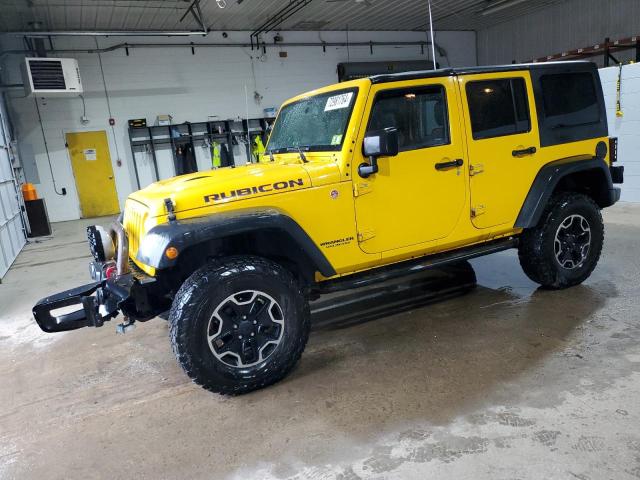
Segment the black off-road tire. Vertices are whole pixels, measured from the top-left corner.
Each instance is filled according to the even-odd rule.
[[[308,302],[302,289],[291,273],[279,264],[257,256],[232,256],[213,262],[199,269],[186,280],[176,295],[170,313],[170,335],[173,350],[179,363],[190,378],[197,384],[213,392],[230,395],[238,395],[268,386],[280,380],[288,374],[298,361],[306,345],[310,329],[310,315]],[[255,365],[231,366],[226,363],[234,357],[217,358],[208,340],[213,312],[230,297],[244,291],[259,291],[275,300],[282,315],[284,327],[279,342],[269,354]]]
[[[572,192],[563,192],[554,196],[549,202],[537,226],[533,228],[525,230],[520,237],[519,250],[519,261],[526,275],[533,281],[548,289],[562,289],[582,283],[590,276],[596,266],[600,256],[604,239],[604,226],[599,206],[588,196]],[[581,265],[575,268],[564,268],[556,257],[554,246],[556,235],[561,224],[573,215],[583,217],[588,223],[590,230],[590,244],[585,258]]]

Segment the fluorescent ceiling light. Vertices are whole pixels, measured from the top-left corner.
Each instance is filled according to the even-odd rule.
[[[486,8],[479,13],[484,16],[489,15],[507,8],[509,8],[518,4],[525,2],[527,0],[500,0],[494,2]]]

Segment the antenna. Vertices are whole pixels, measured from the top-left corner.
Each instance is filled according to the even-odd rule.
[[[248,96],[247,87],[245,83],[244,87],[245,101],[246,127],[247,131],[247,142],[249,146],[247,152],[247,163],[253,163],[251,152],[251,142],[250,123],[249,119]]]
[[[350,62],[350,58],[349,43],[349,27],[347,23],[346,25],[346,42],[347,54],[348,58],[347,61]]]
[[[436,70],[437,68],[436,58],[435,53],[435,45],[432,14],[431,4],[431,0],[428,0],[428,5],[429,21],[431,41],[432,55],[433,65],[433,69]]]

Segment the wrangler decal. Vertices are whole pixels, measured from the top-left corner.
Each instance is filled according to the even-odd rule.
[[[206,195],[204,197],[205,203],[213,203],[236,197],[239,197],[278,190],[282,190],[296,187],[297,186],[304,186],[304,180],[300,178],[296,180],[280,181],[270,184],[265,184],[257,186],[248,187],[217,193]]]
[[[327,241],[320,243],[320,246],[326,248],[331,248],[344,245],[351,243],[354,239],[353,235],[348,237],[346,237],[333,240]]]

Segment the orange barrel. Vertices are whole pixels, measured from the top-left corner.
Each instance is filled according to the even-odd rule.
[[[35,200],[38,198],[36,190],[33,184],[31,183],[24,183],[21,188],[24,200],[26,201]]]

